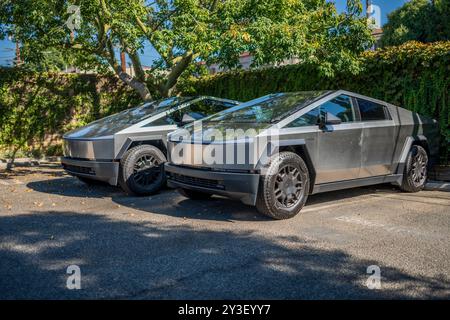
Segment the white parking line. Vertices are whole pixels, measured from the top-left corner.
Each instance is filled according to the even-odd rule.
[[[355,204],[367,201],[373,200],[377,200],[377,198],[375,197],[369,196],[365,196],[356,200],[348,201],[342,200],[329,205],[316,206],[312,205],[310,206],[306,205],[304,209],[302,209],[302,213],[315,211],[322,210],[326,210],[331,208],[340,207],[348,205]]]
[[[428,197],[424,198],[423,196],[400,193],[396,192],[390,193],[380,192],[382,193],[375,193],[362,196],[353,200],[348,201],[344,200],[336,201],[332,204],[319,206],[315,205],[310,205],[306,204],[305,208],[301,211],[302,213],[316,211],[321,210],[325,210],[337,207],[341,207],[368,201],[373,200],[387,199],[405,201],[418,201],[417,198],[421,199],[423,202],[425,198],[428,203],[435,205],[448,205],[447,200],[443,199],[437,199]]]
[[[401,234],[412,235],[422,237],[428,237],[433,236],[433,234],[427,233],[411,228],[403,226],[397,226],[376,222],[371,221],[364,219],[360,217],[348,216],[341,216],[334,219],[343,222],[357,225],[370,228],[374,228],[381,229],[386,232],[391,233],[396,233]]]
[[[385,195],[375,194],[371,195],[372,197],[377,198],[385,198],[394,200],[415,202],[426,203],[434,205],[441,205],[448,206],[450,198],[448,199],[437,198],[428,196],[421,195],[416,193],[415,194],[405,193],[396,193],[392,194],[389,194]]]

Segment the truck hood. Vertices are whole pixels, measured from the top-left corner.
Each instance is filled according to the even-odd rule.
[[[170,140],[177,142],[181,140],[195,142],[204,142],[206,143],[213,142],[217,143],[245,139],[249,139],[253,138],[272,125],[268,123],[240,123],[199,121],[190,125],[189,125],[170,134]]]

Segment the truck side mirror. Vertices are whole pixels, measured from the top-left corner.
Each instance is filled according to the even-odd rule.
[[[343,123],[341,122],[343,121],[339,118],[328,112],[327,112],[325,116],[325,124],[328,125],[335,125]]]
[[[322,129],[326,127],[328,125],[337,125],[342,123],[342,120],[329,112],[328,112],[323,116],[325,117],[319,117],[319,127]]]
[[[194,122],[196,119],[187,113],[185,113],[184,115],[183,113],[182,121],[182,125],[184,125]]]

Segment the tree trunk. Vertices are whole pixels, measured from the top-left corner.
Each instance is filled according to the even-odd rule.
[[[14,148],[13,152],[11,156],[11,157],[7,163],[6,169],[7,171],[11,171],[13,169],[16,156],[17,153],[20,147],[15,147],[17,148]]]
[[[148,101],[152,99],[151,94],[146,85],[145,81],[140,81],[134,77],[131,76],[125,72],[123,72],[115,57],[114,46],[110,39],[106,39],[106,47],[108,54],[106,57],[109,63],[115,72],[122,81],[138,92],[140,96],[144,101]]]
[[[122,72],[126,72],[127,71],[126,68],[126,63],[125,52],[121,51],[120,56],[121,66],[121,70]]]
[[[162,97],[167,97],[171,96],[179,79],[182,74],[188,67],[194,58],[194,54],[191,52],[187,52],[184,56],[180,57],[176,64],[173,67],[171,71],[168,75],[166,80],[164,84],[159,87],[159,91]]]
[[[152,96],[145,83],[139,81],[132,77],[128,74],[124,72],[119,72],[118,75],[121,80],[132,88],[139,93],[139,94],[144,101],[148,101],[152,99]]]

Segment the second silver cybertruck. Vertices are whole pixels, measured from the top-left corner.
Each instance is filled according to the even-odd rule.
[[[93,184],[97,182],[106,182],[112,185],[120,185],[128,194],[147,195],[157,192],[165,183],[165,178],[163,165],[166,160],[166,138],[168,133],[190,122],[216,113],[237,105],[237,101],[202,96],[200,97],[175,97],[151,102],[96,121],[63,135],[64,155],[61,162],[64,169],[70,174],[89,184]]]
[[[169,186],[178,188],[183,195],[195,199],[206,198],[214,194],[236,198],[249,205],[256,205],[259,212],[276,219],[291,218],[300,212],[310,194],[347,188],[383,183],[393,183],[408,192],[417,192],[424,187],[430,162],[438,157],[439,139],[437,122],[392,104],[348,91],[339,90],[272,94],[239,105],[189,125],[170,134],[168,140],[169,161],[165,166]]]

